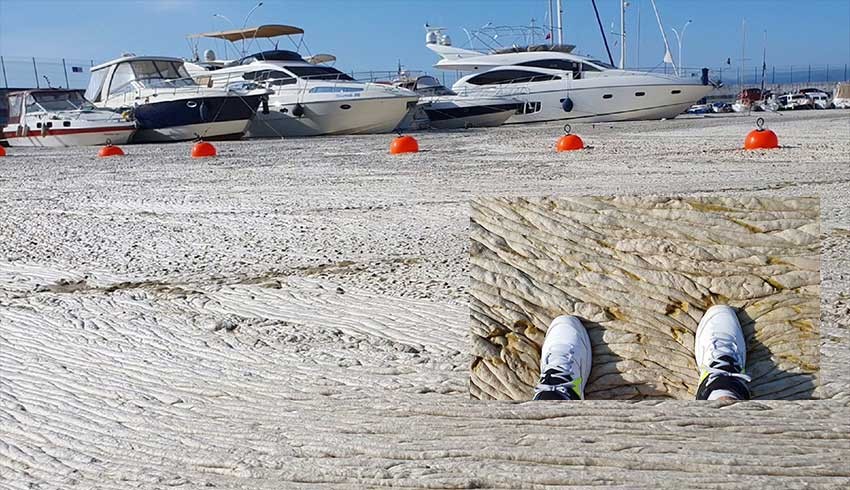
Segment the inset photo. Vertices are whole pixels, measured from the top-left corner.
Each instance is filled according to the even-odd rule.
[[[671,399],[742,400],[755,399],[809,399],[816,396],[819,368],[820,279],[820,204],[818,198],[608,196],[597,197],[478,198],[471,203],[470,296],[472,359],[469,387],[472,398],[486,400]]]

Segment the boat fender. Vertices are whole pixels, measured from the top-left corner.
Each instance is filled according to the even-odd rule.
[[[303,106],[299,103],[296,103],[295,107],[293,109],[292,114],[297,117],[301,118],[304,114],[304,110]]]
[[[41,131],[41,135],[42,137],[46,137],[48,134],[49,129],[47,124],[46,122],[42,124]]]
[[[23,136],[23,125],[18,125],[15,132],[16,133],[16,137],[20,137]]]
[[[569,97],[565,97],[563,100],[562,104],[562,108],[565,112],[569,112],[572,111],[573,107],[573,103],[571,99]]]
[[[22,129],[21,136],[26,137],[29,135],[29,128],[27,125],[23,125]]]

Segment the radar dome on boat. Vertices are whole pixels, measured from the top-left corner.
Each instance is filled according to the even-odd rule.
[[[442,34],[440,37],[440,44],[444,46],[450,46],[452,45],[451,38],[446,34]]]
[[[433,31],[428,31],[426,34],[426,44],[437,44],[438,40],[438,37],[437,32]]]
[[[208,62],[216,61],[216,57],[214,52],[212,49],[208,49],[204,51],[204,60]]]

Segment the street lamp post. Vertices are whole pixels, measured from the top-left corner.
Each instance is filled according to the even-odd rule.
[[[681,29],[681,32],[676,30],[675,28],[671,28],[676,36],[678,45],[679,73],[678,75],[681,76],[681,70],[684,66],[683,59],[683,42],[685,31],[688,25],[692,24],[692,20],[688,20]]]

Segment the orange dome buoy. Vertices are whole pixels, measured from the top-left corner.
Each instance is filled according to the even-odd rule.
[[[193,145],[191,152],[191,158],[199,158],[212,157],[216,156],[217,152],[215,147],[211,143],[203,141],[199,141]]]
[[[111,141],[107,141],[106,146],[101,147],[98,153],[98,157],[103,158],[107,157],[120,156],[124,156],[125,154],[121,148],[117,146],[112,145]]]
[[[390,150],[390,154],[415,153],[419,151],[419,146],[417,141],[414,137],[403,135],[405,136],[400,135],[391,141]]]
[[[574,134],[571,134],[571,127],[567,123],[564,127],[565,134],[558,139],[556,143],[556,151],[558,152],[578,150],[584,149],[584,144],[582,139],[578,136]]]
[[[4,147],[2,146],[0,146],[0,157],[6,156],[6,152]]]
[[[756,123],[757,129],[750,131],[747,135],[744,144],[745,150],[764,149],[774,149],[779,147],[777,135],[772,130],[764,129],[764,118],[758,118]]]

